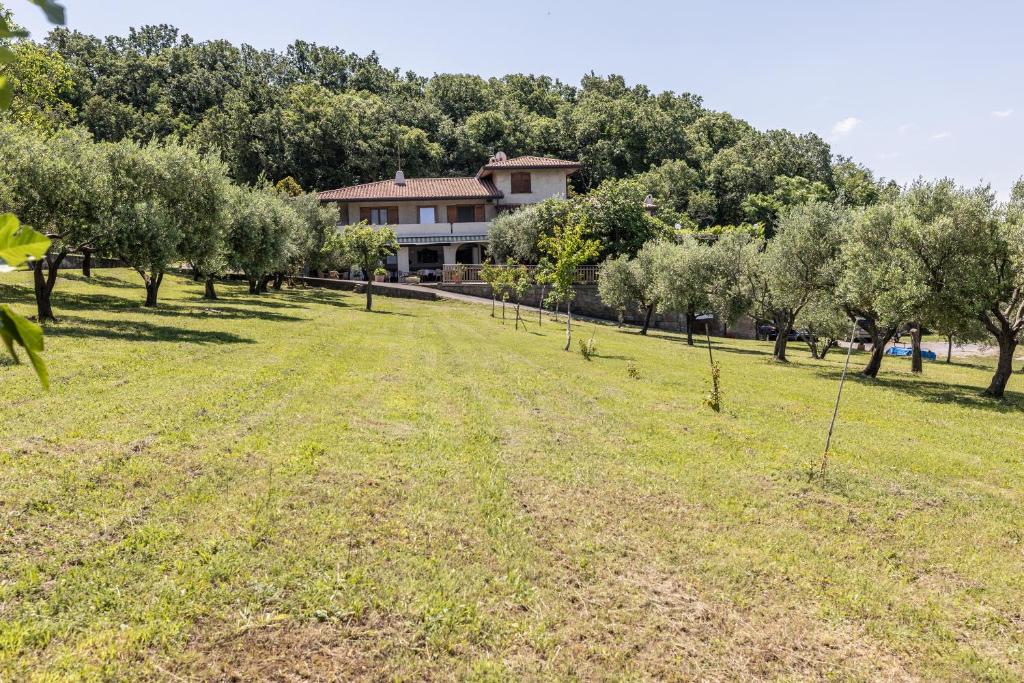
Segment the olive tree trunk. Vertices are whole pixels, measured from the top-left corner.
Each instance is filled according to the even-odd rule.
[[[1012,364],[1015,351],[1018,343],[1015,335],[1000,335],[998,340],[999,354],[996,369],[989,386],[982,394],[999,399],[1004,396],[1006,386],[1013,372]]]
[[[217,300],[217,294],[215,288],[215,281],[213,275],[208,275],[205,280],[205,285],[204,298],[210,300]]]
[[[37,320],[41,323],[48,321],[56,321],[52,307],[52,293],[58,277],[59,267],[68,253],[67,249],[62,249],[55,253],[49,253],[34,264],[33,271],[34,290],[37,308]]]
[[[144,305],[147,307],[153,307],[157,306],[159,289],[164,275],[163,271],[155,271],[147,275],[144,270],[139,270],[140,275],[142,275],[145,285],[146,293],[146,297]]]
[[[642,335],[646,335],[648,331],[654,310],[655,306],[653,303],[647,306],[643,324],[640,333]]]
[[[784,363],[789,361],[786,355],[788,346],[788,339],[793,327],[795,316],[794,311],[782,310],[777,312],[775,317],[777,335],[773,351],[773,360]]]
[[[92,249],[83,246],[82,251],[82,273],[84,277],[91,277],[91,265]]]
[[[569,351],[571,344],[571,323],[572,325],[571,299],[567,299],[566,316],[566,338],[565,351]]]
[[[921,349],[921,326],[919,321],[911,324],[910,331],[912,351],[911,368],[912,372],[919,374],[923,372],[923,363]]]
[[[366,300],[365,311],[372,311],[372,294],[373,280],[372,276],[366,277]]]

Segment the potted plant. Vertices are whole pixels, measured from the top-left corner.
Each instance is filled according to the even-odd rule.
[[[452,271],[452,282],[459,285],[462,281],[467,268],[462,264],[457,264]]]
[[[385,282],[387,278],[388,274],[387,270],[382,267],[377,267],[374,272],[374,278],[376,282]]]

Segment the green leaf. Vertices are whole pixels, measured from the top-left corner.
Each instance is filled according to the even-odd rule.
[[[48,373],[45,363],[39,354],[43,351],[44,346],[42,329],[37,325],[16,314],[7,305],[1,305],[0,310],[0,338],[16,362],[20,362],[13,345],[17,344],[23,348],[28,356],[44,389],[48,389]]]
[[[0,64],[8,64],[14,62],[17,58],[16,54],[9,48],[5,46],[0,45]]]
[[[65,25],[65,8],[60,4],[51,0],[29,0],[42,9],[51,23],[61,25]]]
[[[20,28],[16,28],[4,17],[0,15],[0,39],[17,38],[24,38],[29,35],[27,31]]]
[[[0,76],[0,112],[9,109],[13,99],[13,86],[6,76]]]
[[[45,236],[26,226],[21,226],[17,218],[12,213],[0,214],[0,260],[10,266],[18,266],[30,258],[37,259],[44,257],[50,245],[50,240]]]

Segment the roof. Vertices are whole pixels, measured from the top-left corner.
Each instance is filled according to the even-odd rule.
[[[495,199],[503,196],[490,179],[474,177],[458,177],[454,178],[411,178],[406,180],[404,185],[398,185],[392,179],[324,191],[318,194],[320,201],[339,201],[343,202],[360,201],[417,200],[444,200]]]
[[[580,168],[580,164],[576,162],[547,157],[529,155],[503,159],[494,156],[480,170],[477,175],[479,177],[487,171],[500,170],[527,169],[568,169],[575,170]]]

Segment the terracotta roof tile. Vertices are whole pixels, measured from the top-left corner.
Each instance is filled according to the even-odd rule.
[[[319,192],[318,196],[321,201],[346,201],[427,200],[491,199],[503,197],[491,180],[472,177],[459,177],[455,178],[408,178],[404,185],[397,185],[392,179]]]
[[[580,167],[579,163],[555,158],[525,155],[498,161],[492,158],[481,170],[483,171],[516,168],[541,169],[542,168],[555,168],[576,169]]]

